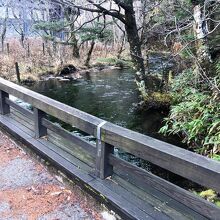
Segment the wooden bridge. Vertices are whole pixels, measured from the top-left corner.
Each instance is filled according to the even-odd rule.
[[[173,173],[190,180],[200,185],[214,190],[220,193],[220,163],[213,160],[180,148],[124,128],[118,126],[61,103],[13,83],[0,78],[0,124],[1,128],[7,131],[20,141],[32,149],[59,169],[75,182],[81,185],[82,188],[100,199],[117,212],[125,219],[158,219],[160,220],[171,219],[179,220],[184,219],[220,219],[220,208],[190,192],[183,189],[149,172],[115,156],[114,151],[115,147],[144,160],[148,161]],[[73,134],[64,129],[60,126],[48,120],[48,115],[52,116],[92,136],[96,139],[96,144],[92,144],[79,136]],[[9,98],[10,94],[32,105],[33,111],[23,108]]]

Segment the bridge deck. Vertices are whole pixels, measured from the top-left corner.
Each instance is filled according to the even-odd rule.
[[[206,219],[206,218],[188,207],[167,196],[161,192],[156,190],[150,186],[146,188],[142,189],[132,184],[132,181],[128,181],[120,175],[120,170],[115,169],[113,176],[104,180],[97,178],[93,175],[93,170],[90,165],[91,158],[83,159],[88,162],[86,163],[81,160],[80,156],[78,158],[74,155],[81,155],[73,148],[75,143],[64,141],[62,137],[49,130],[48,133],[47,138],[43,138],[35,139],[34,126],[34,122],[20,112],[12,108],[11,113],[7,115],[0,115],[0,123],[1,127],[8,131],[25,144],[31,147],[36,151],[36,150],[44,157],[49,160],[69,176],[76,182],[81,185],[81,187],[100,199],[112,208],[114,209],[122,216],[126,219],[157,219],[161,220],[170,219]]]

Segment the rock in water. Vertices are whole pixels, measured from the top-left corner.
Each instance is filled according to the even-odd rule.
[[[62,66],[58,67],[57,73],[57,76],[64,76],[69,75],[77,71],[76,67],[74,65],[70,64],[69,65],[65,65],[61,67]]]

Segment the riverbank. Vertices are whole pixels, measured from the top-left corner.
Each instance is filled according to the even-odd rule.
[[[75,79],[80,78],[80,75],[89,72],[94,72],[112,69],[121,69],[131,67],[129,59],[128,51],[123,51],[122,58],[117,58],[117,48],[112,48],[106,54],[106,50],[97,46],[93,51],[91,59],[88,66],[85,65],[85,60],[88,52],[86,48],[80,48],[80,57],[76,59],[73,55],[71,46],[65,45],[56,45],[56,47],[50,42],[45,43],[42,39],[38,38],[31,38],[26,41],[23,48],[20,43],[18,38],[11,38],[7,40],[7,50],[0,52],[0,69],[1,77],[14,82],[18,82],[18,78],[16,72],[15,63],[18,64],[21,82],[27,83],[35,82],[41,80],[45,80],[51,77],[58,77],[66,79]],[[61,73],[64,71],[65,73],[66,66],[71,66],[75,68],[66,74]]]

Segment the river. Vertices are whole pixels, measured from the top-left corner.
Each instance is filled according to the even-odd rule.
[[[134,79],[135,76],[133,70],[109,70],[109,71],[87,74],[81,79],[70,81],[60,81],[56,79],[52,79],[45,81],[40,81],[36,83],[29,88],[37,92],[71,106],[108,121],[155,138],[183,147],[178,137],[170,136],[171,137],[166,137],[158,133],[159,130],[163,123],[163,119],[167,116],[168,112],[162,109],[158,110],[138,110],[137,105],[141,100],[140,99]],[[123,152],[116,149],[114,153],[122,158],[159,175],[167,179],[180,185],[182,185],[182,179],[177,178],[169,173],[162,170],[145,161],[139,159],[129,154]],[[91,137],[87,137],[88,141]]]

